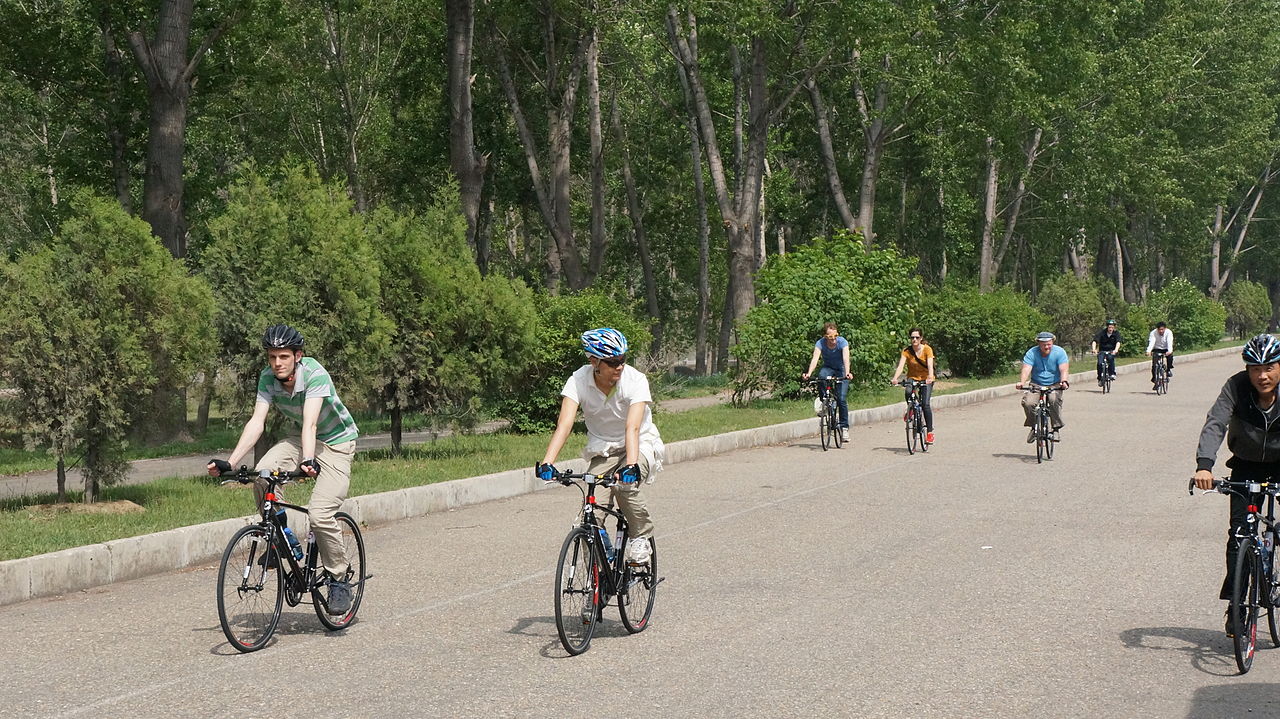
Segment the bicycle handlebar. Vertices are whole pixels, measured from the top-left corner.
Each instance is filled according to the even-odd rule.
[[[1266,494],[1274,496],[1280,495],[1280,483],[1273,481],[1265,482],[1233,481],[1228,477],[1213,479],[1213,489],[1205,490],[1203,494],[1215,493],[1228,494]],[[1195,480],[1193,476],[1188,483],[1188,494],[1194,496],[1195,491]]]
[[[297,470],[285,472],[278,470],[262,470],[255,473],[246,466],[242,465],[239,469],[221,473],[217,476],[228,478],[219,483],[223,485],[234,483],[247,484],[258,478],[278,480],[277,484],[281,485],[311,477],[307,473]]]
[[[612,476],[598,475],[583,472],[577,473],[567,470],[558,470],[552,479],[547,481],[555,481],[567,486],[571,485],[580,479],[588,484],[596,484],[607,487],[612,485],[618,482]]]
[[[1042,392],[1055,391],[1066,391],[1070,388],[1059,383],[1046,386],[1033,383],[1023,384],[1022,387],[1025,391],[1038,391]]]

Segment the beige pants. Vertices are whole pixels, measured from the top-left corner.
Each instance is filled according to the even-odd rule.
[[[1064,426],[1061,410],[1063,399],[1063,390],[1055,390],[1048,395],[1047,401],[1052,429],[1056,430]],[[1039,400],[1039,392],[1024,392],[1021,402],[1026,418],[1023,426],[1030,427],[1034,426],[1035,418],[1035,409]]]
[[[349,492],[350,472],[356,444],[354,440],[332,445],[317,441],[317,461],[321,468],[319,474],[313,479],[314,485],[308,509],[311,530],[315,535],[320,559],[325,569],[333,576],[342,577],[350,569],[340,527],[334,516]],[[256,471],[268,470],[295,471],[303,458],[300,438],[294,437],[283,440],[272,447],[257,464]],[[266,481],[258,477],[255,481],[255,499],[260,507],[267,485]],[[305,541],[305,526],[301,532],[295,529],[300,541]]]
[[[611,486],[612,498],[627,521],[630,538],[643,538],[651,536],[653,532],[653,525],[639,485],[648,479],[651,470],[649,461],[641,455],[639,462],[640,479],[633,483],[618,482]],[[598,475],[610,475],[625,463],[625,455],[591,457],[586,473]]]

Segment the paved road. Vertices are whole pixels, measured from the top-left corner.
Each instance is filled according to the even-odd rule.
[[[1186,496],[1199,424],[1225,376],[1239,365],[1230,358],[1181,365],[1170,396],[1149,394],[1140,376],[1123,376],[1110,396],[1082,386],[1067,395],[1065,439],[1054,462],[1037,467],[1014,398],[939,413],[938,446],[927,455],[905,456],[900,425],[857,426],[846,449],[823,453],[814,439],[673,466],[646,490],[658,524],[663,583],[650,630],[627,637],[611,611],[587,655],[567,659],[555,638],[550,567],[578,500],[564,488],[374,528],[367,533],[373,573],[360,621],[343,634],[326,635],[306,607],[287,611],[276,642],[255,655],[236,655],[226,644],[216,623],[211,566],[0,608],[0,716],[303,716],[688,717],[1227,717],[1280,715],[1280,650],[1262,651],[1250,676],[1237,677],[1217,598],[1227,499]]]

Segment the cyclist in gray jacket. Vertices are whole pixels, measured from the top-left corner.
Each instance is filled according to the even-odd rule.
[[[1251,338],[1241,353],[1247,367],[1228,379],[1208,414],[1200,436],[1196,461],[1195,485],[1202,490],[1213,489],[1213,470],[1218,450],[1225,434],[1231,457],[1226,462],[1236,481],[1280,480],[1280,403],[1276,387],[1280,382],[1280,339],[1267,333]],[[1247,526],[1247,506],[1252,501],[1234,493],[1230,497],[1230,525],[1226,550],[1226,575],[1220,591],[1220,599],[1230,600],[1238,542],[1236,529]],[[1227,619],[1227,633],[1231,634],[1231,622]]]

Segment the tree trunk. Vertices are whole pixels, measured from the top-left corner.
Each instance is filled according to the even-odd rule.
[[[1038,155],[1043,132],[1040,128],[1036,128],[1024,148],[1025,163],[1022,171],[1018,178],[1012,202],[1005,220],[1003,237],[1000,246],[993,259],[993,265],[997,273],[1006,251],[1014,234],[1021,212],[1023,202],[1026,195],[1027,183]]]
[[[998,270],[994,263],[994,249],[993,242],[996,217],[996,200],[998,185],[999,160],[994,150],[994,138],[989,136],[986,140],[987,162],[987,174],[984,190],[984,203],[983,226],[981,236],[979,284],[980,292],[986,293],[992,290]]]
[[[1128,301],[1125,290],[1125,274],[1123,252],[1120,237],[1118,232],[1113,232],[1114,249],[1115,259],[1116,284],[1122,298]]]
[[[659,354],[663,335],[663,324],[657,297],[657,291],[649,245],[644,223],[644,218],[637,188],[631,165],[628,140],[620,116],[615,95],[612,111],[612,125],[621,150],[622,168],[628,214],[632,222],[645,286],[646,307],[650,320],[650,326],[653,337],[651,352],[655,356]]]
[[[586,68],[587,78],[588,111],[591,189],[590,222],[590,245],[588,257],[587,284],[592,284],[601,270],[607,247],[607,237],[605,231],[605,186],[603,149],[604,143],[601,110],[601,94],[599,80],[599,31],[593,27],[589,34]],[[616,96],[615,92],[614,113],[616,121]]]
[[[844,192],[842,180],[839,175],[826,107],[815,81],[811,78],[806,84],[814,111],[819,139],[819,147],[827,177],[828,186],[838,213],[845,228],[852,233],[860,226],[858,219],[853,214]]]
[[[103,42],[105,71],[109,82],[107,111],[105,121],[106,134],[112,151],[111,172],[116,199],[127,214],[133,214],[133,205],[130,190],[131,175],[127,154],[127,143],[123,120],[125,116],[122,100],[126,80],[120,51],[110,24],[109,6],[104,2],[100,8],[99,27]]]
[[[56,501],[59,503],[67,503],[66,486],[67,473],[66,470],[65,458],[60,451],[57,455],[57,468],[56,472],[57,476],[56,480],[57,486],[57,496]]]
[[[1275,333],[1280,327],[1280,278],[1272,279],[1268,282],[1268,292],[1272,303],[1273,309],[1270,320],[1268,324],[1268,333]]]
[[[161,0],[155,36],[150,42],[137,30],[128,33],[129,42],[146,81],[149,100],[149,120],[143,218],[174,257],[184,257],[186,253],[186,229],[184,207],[184,161],[188,98],[196,70],[211,45],[237,18],[232,15],[207,36],[194,54],[188,60],[188,52],[194,0]]]
[[[448,86],[450,109],[450,167],[458,179],[462,213],[467,223],[467,243],[475,249],[478,264],[483,274],[487,274],[488,252],[482,252],[480,245],[479,218],[487,159],[477,151],[475,146],[471,64],[473,56],[475,5],[474,0],[446,0]]]
[[[203,437],[207,433],[211,406],[215,389],[216,370],[208,370],[205,374],[202,390],[201,400],[198,407],[196,423],[194,430],[197,436]]]
[[[702,151],[699,135],[698,116],[684,63],[677,61],[676,66],[685,102],[690,140],[691,163],[699,225],[698,303],[697,320],[695,331],[695,373],[699,376],[705,376],[708,371],[707,327],[710,319],[709,247],[709,225],[702,162]]]
[[[403,416],[403,409],[396,402],[390,409],[390,427],[391,453],[393,457],[398,457],[402,456]]]

